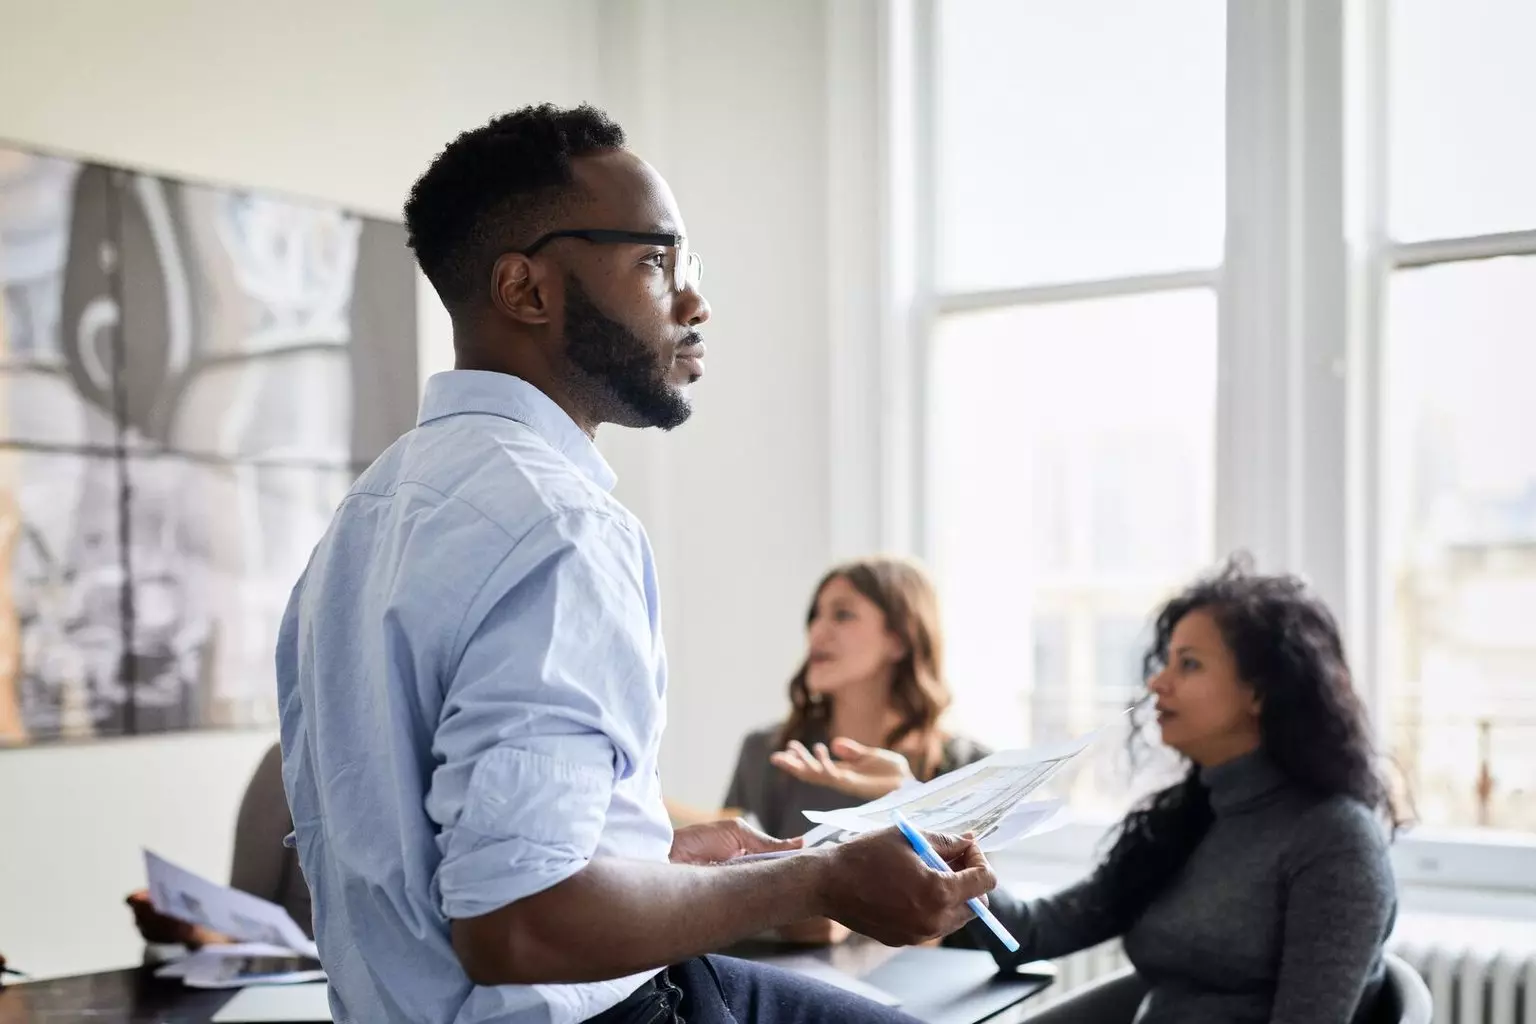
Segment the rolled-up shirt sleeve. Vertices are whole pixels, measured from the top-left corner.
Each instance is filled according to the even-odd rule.
[[[556,885],[581,870],[597,852],[615,785],[631,773],[658,722],[654,722],[656,663],[662,655],[648,601],[655,579],[634,526],[594,511],[555,514],[518,540],[493,570],[467,611],[433,744],[437,762],[425,805],[439,829],[437,885],[442,912],[451,920],[482,915]]]

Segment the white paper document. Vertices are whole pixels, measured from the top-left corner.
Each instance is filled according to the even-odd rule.
[[[327,987],[325,983],[284,986],[258,986],[245,989],[238,993],[211,1018],[213,1024],[256,1024],[260,1022],[329,1022],[333,1020],[329,1004]]]
[[[952,834],[973,833],[984,852],[991,852],[1029,835],[1039,834],[1060,823],[1061,801],[1027,801],[1027,797],[1064,768],[1090,745],[1096,733],[1075,740],[1028,750],[1002,751],[923,784],[908,786],[878,800],[856,807],[831,811],[805,811],[806,817],[820,826],[806,835],[806,846],[840,841],[854,835],[890,827],[893,811],[898,810],[919,830]]]
[[[1053,799],[1021,803],[1003,817],[992,832],[978,843],[984,853],[991,853],[1003,849],[1017,841],[1051,831],[1066,823],[1065,801]]]
[[[271,902],[208,880],[145,850],[145,862],[151,904],[161,913],[180,920],[204,926],[243,943],[258,943],[318,959],[317,947],[283,908]]]
[[[276,985],[323,981],[327,978],[317,961],[284,947],[257,943],[207,946],[156,970],[156,977],[180,979],[187,987],[216,989],[243,987],[249,985]]]

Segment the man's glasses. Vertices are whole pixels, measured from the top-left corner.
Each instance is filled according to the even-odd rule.
[[[702,276],[702,261],[699,254],[689,249],[686,236],[666,233],[656,233],[603,229],[574,229],[549,232],[521,251],[521,255],[532,256],[551,241],[563,238],[573,238],[596,244],[635,244],[668,247],[674,288],[680,292],[690,288],[698,289]]]

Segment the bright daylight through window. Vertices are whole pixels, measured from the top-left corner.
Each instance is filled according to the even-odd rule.
[[[944,589],[959,725],[998,746],[1030,745],[1109,724],[1141,686],[1140,659],[1154,608],[1170,591],[1228,554],[1217,533],[1233,483],[1218,477],[1218,412],[1232,398],[1219,354],[1250,338],[1222,332],[1270,314],[1245,288],[1223,289],[1224,234],[1230,224],[1265,223],[1259,210],[1228,210],[1238,180],[1227,151],[1227,109],[1254,78],[1233,73],[1228,4],[1098,0],[1088,5],[1026,0],[932,0],[930,167],[919,179],[933,319],[922,339],[924,546]],[[1343,204],[1359,201],[1381,229],[1349,255],[1370,270],[1350,287],[1351,351],[1367,353],[1351,371],[1369,390],[1340,391],[1334,423],[1366,421],[1362,451],[1348,450],[1346,469],[1265,490],[1364,511],[1369,521],[1312,516],[1340,539],[1310,549],[1348,552],[1346,573],[1370,599],[1344,608],[1365,698],[1428,828],[1482,826],[1536,832],[1536,401],[1536,133],[1523,129],[1536,105],[1536,4],[1520,0],[1370,0],[1383,15],[1370,47],[1378,86],[1344,130],[1376,139],[1377,163],[1362,196],[1328,195],[1322,218],[1344,252]],[[1072,786],[1073,803],[1100,819],[1119,810],[1128,797],[1118,743]],[[1315,405],[1298,403],[1289,420],[1223,421],[1222,430],[1315,431]],[[1346,110],[1362,71],[1345,58],[1343,80],[1310,97]],[[1308,160],[1281,116],[1263,149]],[[1259,274],[1302,273],[1276,259]],[[1261,33],[1243,46],[1279,46]]]
[[[1384,381],[1382,551],[1385,590],[1382,644],[1383,694],[1392,751],[1407,772],[1425,824],[1536,830],[1536,401],[1536,187],[1536,134],[1523,129],[1536,100],[1536,70],[1528,45],[1536,35],[1536,5],[1517,0],[1417,0],[1392,5],[1388,60],[1387,226],[1391,239],[1382,344]]]
[[[1009,0],[940,0],[938,11],[936,275],[941,314],[927,348],[929,553],[944,589],[959,714],[968,730],[1001,746],[1045,742],[1110,724],[1104,755],[1077,778],[1071,794],[1077,805],[1109,813],[1124,803],[1120,712],[1139,691],[1148,615],[1159,599],[1212,561],[1218,270],[1222,255],[1225,19],[1222,4],[1050,4]]]

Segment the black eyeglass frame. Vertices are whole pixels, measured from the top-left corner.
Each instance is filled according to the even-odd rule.
[[[645,232],[616,229],[563,229],[548,232],[517,253],[521,255],[532,256],[549,243],[557,239],[570,238],[597,244],[632,244],[662,246],[676,250],[675,264],[673,269],[674,287],[681,293],[691,284],[696,288],[702,279],[702,260],[698,253],[688,248],[686,235],[667,233]]]

